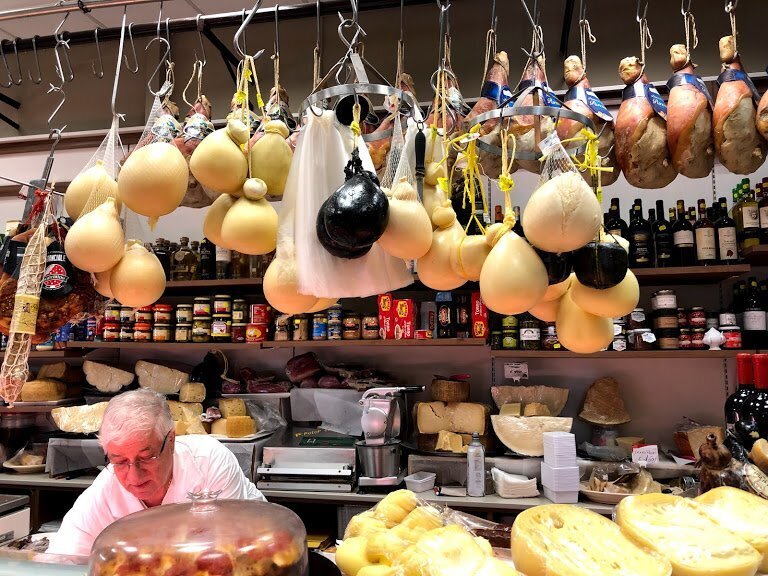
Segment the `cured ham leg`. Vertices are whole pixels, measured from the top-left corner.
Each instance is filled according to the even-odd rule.
[[[667,145],[667,132],[665,120],[657,114],[648,98],[647,78],[643,72],[641,63],[637,57],[623,58],[619,66],[619,73],[622,80],[628,87],[625,91],[625,98],[621,104],[615,124],[615,138],[616,158],[628,182],[635,187],[647,189],[658,189],[666,186],[674,180],[677,174],[672,164]],[[633,92],[627,93],[628,88]]]
[[[621,172],[616,160],[614,145],[614,132],[613,119],[599,116],[587,103],[588,91],[591,91],[591,85],[586,75],[582,61],[578,56],[572,55],[565,60],[564,67],[564,78],[569,88],[564,100],[567,108],[591,119],[595,125],[595,131],[599,136],[599,143],[598,152],[602,159],[602,166],[614,168],[612,172],[605,171],[600,174],[601,185],[606,186],[616,182]],[[562,141],[577,136],[583,126],[580,122],[561,117],[557,125],[558,136]],[[591,176],[589,171],[585,171],[582,175],[591,186]]]
[[[366,143],[377,173],[385,167],[386,161],[391,147],[392,135]],[[408,92],[413,95],[415,92],[413,79],[409,74],[403,73],[398,80],[398,85],[401,90]],[[373,134],[382,133],[392,129],[394,122],[394,116],[390,113],[374,131]],[[391,108],[395,103],[387,99],[384,104],[387,109]]]
[[[768,89],[763,96],[759,104],[758,109],[756,123],[757,128],[761,135],[768,141]]]
[[[195,149],[204,138],[213,131],[214,127],[210,120],[212,113],[212,107],[210,101],[202,94],[188,112],[182,130],[182,134],[173,139],[173,143],[181,152],[188,162]],[[218,194],[207,192],[190,171],[189,176],[188,189],[180,206],[198,208],[209,206]]]
[[[739,56],[735,51],[733,36],[722,37],[719,43],[720,57],[724,70],[718,79],[719,86],[713,114],[715,150],[722,164],[730,171],[737,174],[750,174],[757,170],[765,161],[768,144],[758,131],[756,110],[754,96],[750,86],[744,81],[739,79],[728,81],[729,76],[741,76],[744,72]]]
[[[710,174],[714,164],[714,144],[712,134],[712,114],[708,97],[694,82],[697,78],[686,45],[676,44],[670,48],[670,65],[675,73],[668,83],[670,90],[667,106],[668,110],[667,123],[667,142],[673,166],[679,173],[690,178],[702,178]]]

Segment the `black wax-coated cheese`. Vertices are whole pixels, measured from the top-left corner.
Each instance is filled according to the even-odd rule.
[[[617,242],[613,241],[597,242],[593,241],[573,252],[573,268],[577,278],[581,284],[597,289],[605,289],[613,287],[623,281],[628,269],[628,256],[626,250]]]
[[[547,269],[548,279],[548,284],[552,285],[560,283],[566,280],[569,276],[573,269],[572,252],[559,253],[559,254],[547,252],[534,247],[534,249]]]
[[[361,248],[353,249],[348,248],[336,242],[329,234],[326,228],[324,218],[324,211],[327,204],[330,199],[328,199],[321,207],[318,213],[316,221],[316,231],[320,244],[332,255],[338,258],[354,259],[362,257],[370,251],[372,245],[365,246]]]

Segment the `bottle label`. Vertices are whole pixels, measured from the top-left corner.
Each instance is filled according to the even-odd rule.
[[[743,206],[742,209],[742,220],[744,229],[751,228],[759,228],[760,226],[759,209],[755,206]]]
[[[732,326],[737,325],[737,321],[736,314],[729,312],[723,312],[719,314],[719,326]]]
[[[762,331],[766,330],[766,315],[764,311],[760,310],[746,310],[744,313],[744,329],[750,331]]]
[[[759,208],[759,212],[760,228],[768,228],[768,206]]]
[[[620,237],[622,236],[621,229],[617,229],[610,229],[609,232],[611,235]]]
[[[520,337],[522,341],[536,341],[540,340],[541,335],[540,334],[540,329],[536,328],[521,328],[520,331]]]
[[[692,247],[694,244],[694,236],[693,231],[687,230],[683,230],[674,232],[673,237],[673,241],[675,246],[687,246]]]
[[[704,260],[716,260],[716,254],[715,233],[714,228],[698,228],[695,233],[696,239],[697,259],[701,261]]]
[[[231,262],[231,250],[217,246],[216,249],[216,262]]]
[[[650,255],[649,242],[650,238],[648,234],[640,232],[642,233],[636,233],[632,235],[632,243],[631,250],[632,256],[636,263],[646,263],[650,262]]]
[[[720,258],[722,260],[737,260],[738,256],[736,230],[733,226],[728,228],[723,228],[718,231],[718,238]]]

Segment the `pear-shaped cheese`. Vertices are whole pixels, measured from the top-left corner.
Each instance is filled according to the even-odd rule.
[[[639,284],[632,271],[628,270],[623,281],[613,287],[600,290],[582,284],[574,277],[570,289],[571,297],[578,306],[589,313],[607,318],[615,318],[627,315],[636,307],[639,300]]]
[[[556,321],[557,336],[561,344],[569,350],[577,353],[588,354],[597,352],[606,348],[613,341],[613,323],[611,319],[597,316],[589,313],[580,308],[573,300],[570,289],[561,299]]]

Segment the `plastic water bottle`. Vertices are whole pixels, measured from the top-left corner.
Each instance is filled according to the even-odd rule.
[[[481,497],[485,496],[485,457],[484,448],[480,441],[479,433],[473,433],[471,443],[468,447],[467,456],[467,495],[471,497]]]

